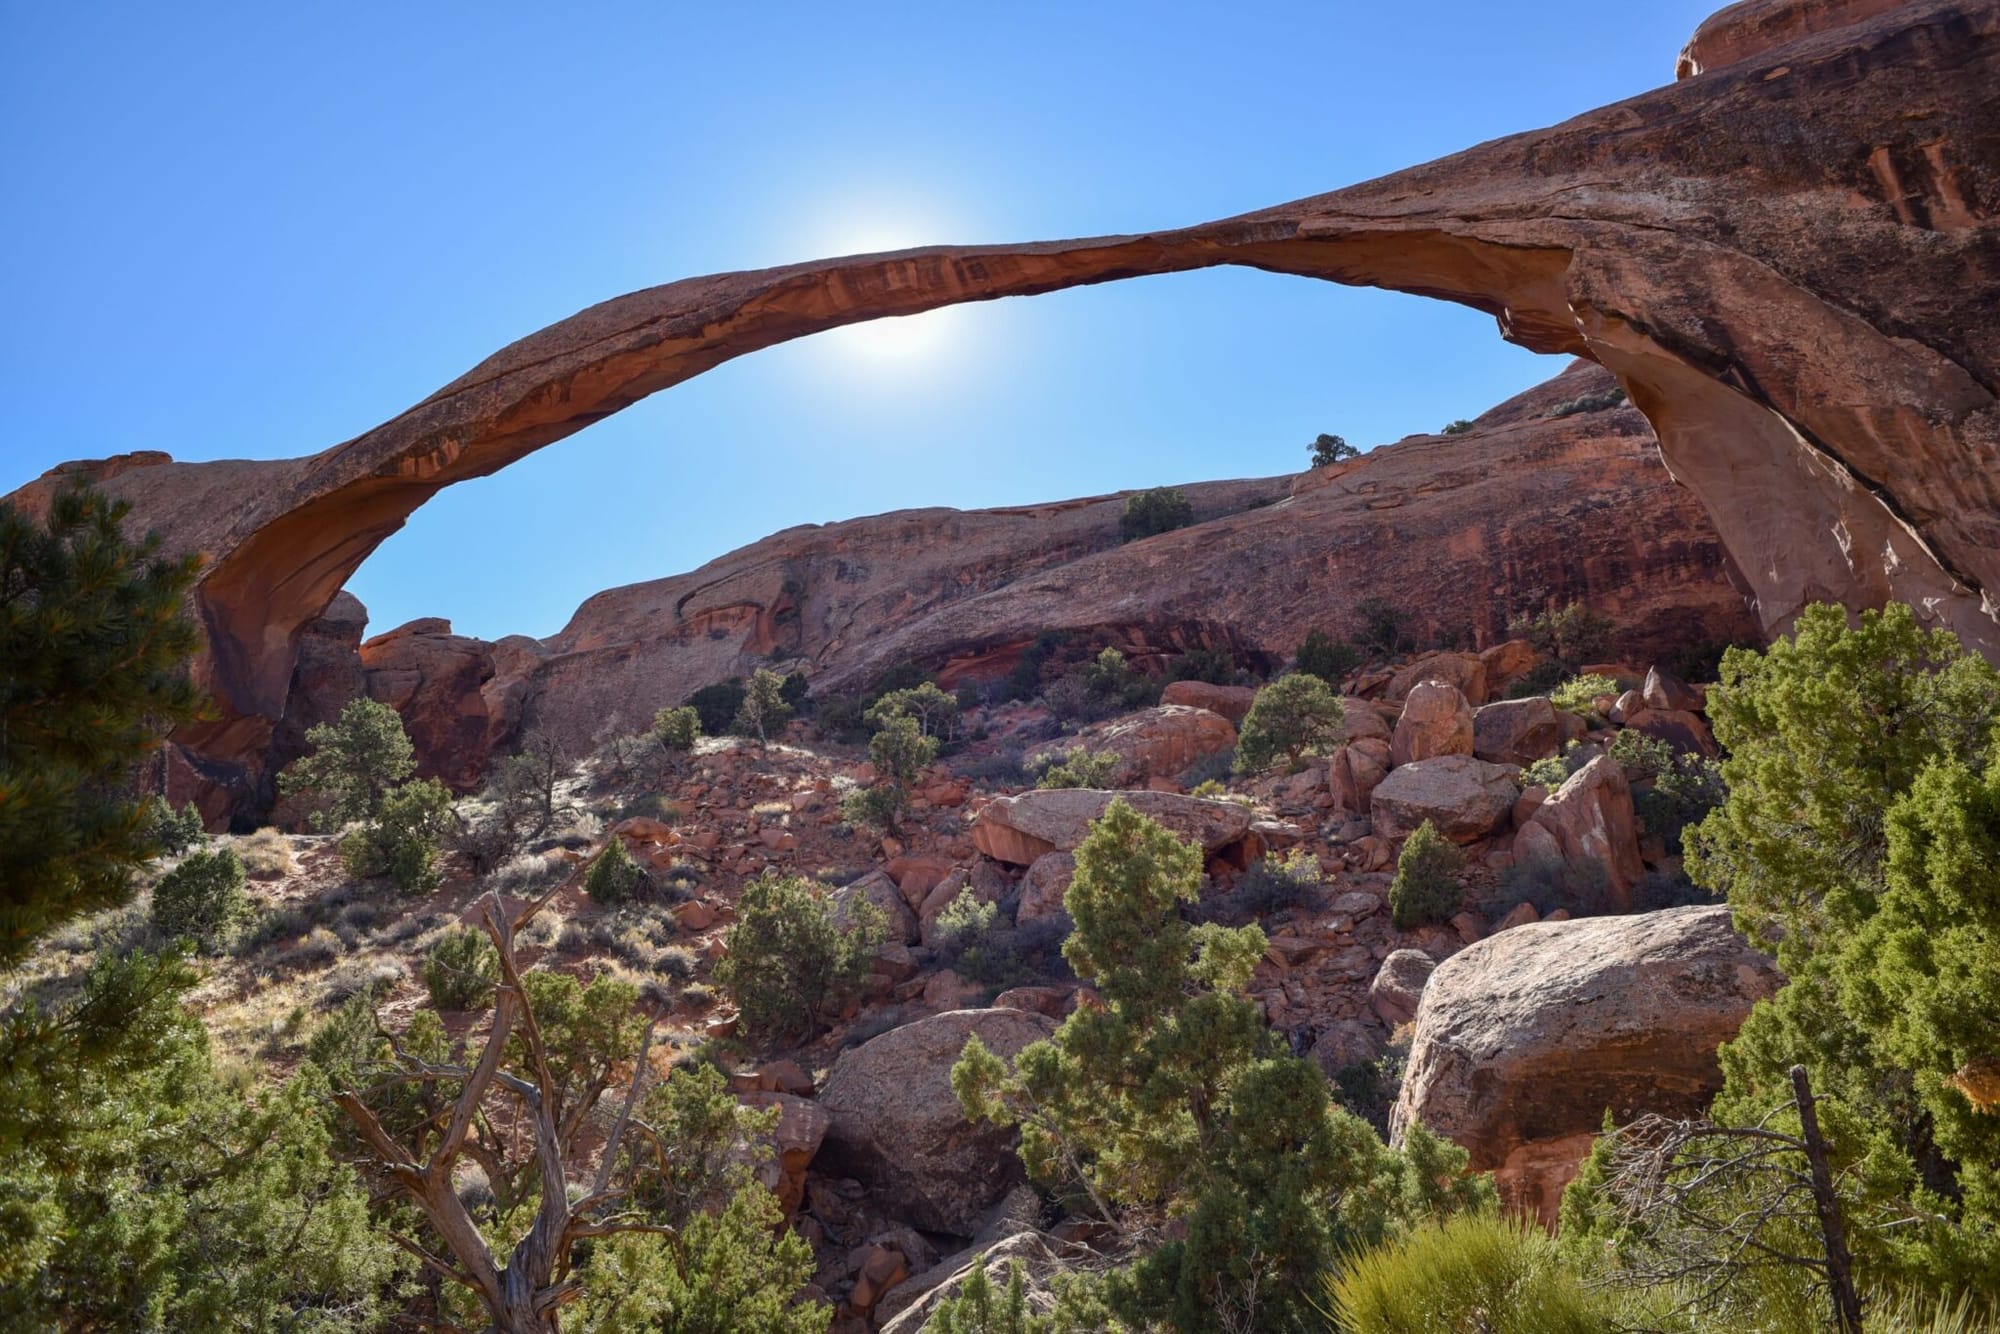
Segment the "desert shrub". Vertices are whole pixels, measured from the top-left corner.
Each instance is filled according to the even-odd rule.
[[[1518,903],[1527,902],[1542,916],[1561,908],[1576,916],[1599,915],[1611,907],[1609,875],[1603,863],[1592,857],[1571,861],[1558,855],[1525,858],[1510,865],[1502,876],[1499,896],[1486,905],[1494,915],[1501,915]]]
[[[849,792],[842,802],[842,818],[851,825],[892,833],[897,829],[899,815],[908,797],[902,787],[892,784],[877,784]]]
[[[695,710],[701,733],[705,735],[723,735],[728,733],[746,696],[747,688],[742,680],[738,678],[705,686],[693,692],[684,703]]]
[[[1459,907],[1463,893],[1458,878],[1465,865],[1461,850],[1445,838],[1427,818],[1409,836],[1399,853],[1395,875],[1390,886],[1389,903],[1394,924],[1402,930],[1447,920]]]
[[[1337,690],[1343,679],[1360,665],[1361,654],[1350,644],[1334,638],[1322,630],[1314,629],[1308,633],[1295,654],[1295,669],[1298,673],[1316,676]]]
[[[206,842],[206,831],[198,809],[191,801],[176,810],[165,798],[156,796],[147,803],[145,810],[145,837],[162,855],[177,856]]]
[[[654,742],[671,757],[683,757],[693,751],[704,731],[701,710],[691,704],[672,708],[662,708],[655,713],[650,734]]]
[[[525,853],[514,857],[503,863],[484,880],[484,887],[508,896],[527,898],[533,897],[561,880],[568,872],[568,863],[558,856],[545,853]]]
[[[694,977],[697,967],[697,956],[693,950],[685,946],[675,945],[662,948],[655,958],[652,965],[655,972],[676,982],[684,982]]]
[[[1445,1221],[1425,1221],[1404,1237],[1348,1259],[1337,1274],[1328,1274],[1326,1289],[1329,1307],[1346,1334],[1395,1334],[1423,1330],[1480,1330],[1495,1334],[1598,1334],[1615,1326],[1610,1297],[1590,1290],[1553,1239],[1529,1221],[1471,1212]]]
[[[155,885],[152,902],[152,923],[160,935],[168,939],[189,939],[205,952],[215,953],[228,949],[245,924],[250,912],[243,864],[231,848],[193,852]]]
[[[765,1042],[814,1036],[828,1017],[856,993],[868,975],[873,952],[887,934],[881,910],[862,900],[848,906],[850,925],[844,927],[834,914],[832,902],[819,886],[799,878],[766,876],[745,886],[738,906],[739,919],[726,935],[726,954],[715,968],[714,977],[737,1004],[746,1036]]]
[[[407,783],[385,795],[374,817],[343,838],[340,849],[344,869],[357,879],[385,876],[407,893],[425,893],[436,889],[444,879],[439,862],[440,841],[452,817],[450,792],[437,779],[426,779]]]
[[[914,785],[936,758],[939,747],[938,738],[922,734],[918,721],[913,717],[897,714],[886,719],[870,741],[868,752],[871,764],[886,781],[908,788]]]
[[[1082,747],[1073,747],[1059,758],[1054,754],[1043,755],[1035,763],[1035,787],[1042,789],[1080,788],[1109,789],[1123,761],[1118,755],[1110,752],[1093,753]]]
[[[1178,488],[1152,488],[1129,497],[1120,521],[1120,530],[1124,541],[1128,542],[1164,533],[1188,526],[1194,518],[1192,505]]]
[[[936,947],[949,952],[959,951],[993,926],[998,912],[997,904],[981,901],[969,887],[962,889],[940,913],[934,925]]]
[[[1380,595],[1372,595],[1356,603],[1354,610],[1358,625],[1353,641],[1365,652],[1385,656],[1407,651],[1414,646],[1409,614]]]
[[[1398,1098],[1408,1058],[1413,1029],[1405,1024],[1394,1032],[1381,1052],[1373,1059],[1349,1064],[1334,1073],[1332,1080],[1340,1105],[1365,1121],[1385,1140],[1389,1137],[1392,1111]]]
[[[423,979],[433,1005],[440,1010],[467,1011],[483,1006],[490,995],[499,976],[498,953],[484,931],[462,926],[447,930],[427,952],[423,968]]]
[[[1330,465],[1360,456],[1361,451],[1347,442],[1339,435],[1321,433],[1307,447],[1312,468],[1318,468]]]
[[[864,710],[863,720],[870,726],[881,730],[894,720],[906,718],[915,721],[920,736],[941,743],[948,742],[956,731],[960,710],[958,698],[943,691],[933,682],[925,680],[918,685],[885,692]]]
[[[1294,771],[1306,755],[1331,749],[1341,740],[1344,712],[1340,699],[1321,677],[1296,673],[1282,677],[1260,690],[1239,731],[1235,765],[1239,771],[1252,774],[1264,772],[1275,766],[1282,757]]]
[[[1233,685],[1243,680],[1247,674],[1232,652],[1225,648],[1198,648],[1179,655],[1168,664],[1165,674],[1166,681],[1197,681],[1218,685]]]
[[[1609,695],[1615,697],[1621,693],[1617,683],[1613,678],[1598,673],[1572,677],[1551,691],[1549,697],[1555,708],[1586,715],[1594,711],[1596,697]]]
[[[250,878],[261,881],[283,879],[295,873],[297,869],[289,838],[276,829],[264,828],[235,840],[232,846]]]
[[[1627,400],[1627,394],[1623,387],[1614,387],[1608,390],[1584,395],[1557,403],[1544,415],[1548,418],[1560,418],[1578,414],[1608,410],[1624,404]]]
[[[647,887],[648,875],[631,855],[622,837],[613,835],[586,874],[584,887],[594,902],[604,907],[614,908],[639,896]]]
[[[1302,848],[1298,848],[1282,859],[1269,853],[1245,871],[1230,894],[1231,907],[1250,918],[1260,918],[1312,903],[1320,891],[1323,881],[1318,859]]]
[[[1443,427],[1440,434],[1447,435],[1457,435],[1471,432],[1475,427],[1474,421],[1467,419],[1456,419]]]
[[[285,797],[312,803],[311,821],[315,828],[333,828],[375,817],[390,792],[409,778],[416,768],[415,751],[399,714],[391,707],[364,695],[347,704],[336,722],[319,724],[307,730],[304,740],[313,749],[290,765],[280,774],[279,789]]]
[[[770,734],[781,730],[794,713],[794,704],[787,694],[787,678],[771,670],[761,668],[755,671],[744,686],[742,699],[729,727],[738,735],[756,737],[761,746],[768,746]]]
[[[1519,614],[1509,619],[1507,630],[1510,637],[1527,640],[1541,653],[1561,663],[1572,671],[1583,664],[1604,658],[1610,648],[1615,625],[1610,619],[1595,612],[1582,602],[1571,602],[1559,610]]]

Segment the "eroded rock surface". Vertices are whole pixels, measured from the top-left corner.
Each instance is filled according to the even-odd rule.
[[[1572,1177],[1608,1107],[1621,1123],[1643,1112],[1693,1116],[1705,1107],[1721,1083],[1715,1048],[1734,1035],[1754,1003],[1773,992],[1781,981],[1770,961],[1734,932],[1726,906],[1516,926],[1470,946],[1438,965],[1423,988],[1409,1060],[1391,1126],[1398,1137],[1415,1120],[1468,1149],[1474,1170],[1493,1170],[1506,1202],[1553,1221],[1562,1188]]]

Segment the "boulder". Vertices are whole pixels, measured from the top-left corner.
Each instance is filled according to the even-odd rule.
[[[1330,1080],[1347,1068],[1373,1060],[1381,1053],[1382,1043],[1379,1032],[1363,1021],[1350,1019],[1337,1021],[1321,1032],[1307,1054]]]
[[[1173,778],[1203,759],[1231,750],[1237,743],[1236,727],[1227,717],[1204,708],[1167,704],[1134,713],[1038,748],[1029,758],[1057,758],[1079,746],[1092,752],[1116,755],[1120,762],[1112,777],[1120,785],[1140,786],[1154,778]]]
[[[1632,795],[1620,764],[1608,755],[1600,755],[1573,774],[1536,810],[1531,820],[1554,835],[1564,861],[1594,860],[1603,867],[1616,907],[1630,907],[1630,893],[1643,875]],[[1516,847],[1517,859],[1523,849]]]
[[[1085,789],[1034,790],[990,801],[981,811],[972,831],[975,847],[995,860],[1026,866],[1052,851],[1074,851],[1089,833],[1089,827],[1116,798],[1180,836],[1198,844],[1211,853],[1240,840],[1247,832],[1254,814],[1249,807],[1237,803],[1152,791],[1109,792]]]
[[[1471,755],[1474,750],[1474,715],[1466,697],[1457,686],[1439,681],[1429,680],[1416,684],[1407,694],[1401,715],[1395,726],[1391,743],[1393,764],[1400,765],[1444,755]]]
[[[878,908],[886,920],[890,939],[907,945],[915,943],[919,937],[918,918],[893,880],[884,871],[876,870],[836,890],[832,896],[835,916],[844,925],[852,925],[855,920],[853,904],[864,899]]]
[[[1405,699],[1421,682],[1438,681],[1454,686],[1473,704],[1483,704],[1490,696],[1485,664],[1477,653],[1439,652],[1424,656],[1397,671],[1390,680],[1386,694],[1391,701]]]
[[[907,1279],[887,1294],[879,1313],[887,1317],[880,1334],[922,1334],[943,1302],[960,1294],[976,1268],[984,1273],[994,1293],[1005,1293],[1013,1265],[1020,1262],[1026,1275],[1027,1304],[1031,1312],[1044,1315],[1055,1307],[1051,1281],[1065,1269],[1049,1238],[1032,1230],[1022,1230],[986,1248],[970,1248],[948,1257],[929,1270]]]
[[[1474,739],[1472,754],[1488,762],[1522,765],[1559,753],[1562,734],[1554,707],[1547,697],[1535,696],[1521,699],[1499,701],[1481,706],[1473,716]]]
[[[1221,715],[1233,725],[1239,725],[1254,702],[1256,691],[1252,687],[1219,685],[1197,681],[1174,681],[1165,686],[1161,695],[1162,705],[1177,705],[1206,710]]]
[[[1540,663],[1541,655],[1528,640],[1514,638],[1483,650],[1479,656],[1486,670],[1489,697],[1504,691],[1516,681],[1532,672]]]
[[[1370,810],[1372,791],[1388,773],[1391,766],[1391,747],[1387,741],[1377,738],[1365,738],[1342,746],[1328,764],[1328,786],[1335,803],[1343,809],[1364,815]]]
[[[1666,712],[1702,712],[1705,708],[1705,694],[1655,664],[1648,671],[1640,691],[1646,707]]]
[[[1416,1120],[1469,1150],[1473,1170],[1494,1170],[1505,1203],[1553,1223],[1562,1187],[1572,1178],[1608,1107],[1621,1123],[1645,1112],[1690,1116],[1703,1110],[1721,1083],[1715,1048],[1734,1035],[1753,1003],[1773,993],[1781,979],[1768,959],[1734,932],[1727,906],[1696,906],[1646,914],[1525,925],[1489,937],[1437,965],[1423,991],[1409,1060],[1391,1124],[1397,1142]]]
[[[1418,949],[1405,948],[1393,951],[1383,961],[1370,987],[1369,997],[1371,1008],[1391,1030],[1415,1018],[1423,991],[1437,965],[1430,955]]]
[[[1623,725],[1665,742],[1678,753],[1713,757],[1719,753],[1708,726],[1699,715],[1688,711],[1667,711],[1645,707],[1627,715]]]
[[[1349,742],[1362,739],[1378,739],[1389,742],[1393,726],[1372,701],[1346,695],[1341,701],[1343,708],[1343,739]]]
[[[777,1107],[781,1113],[772,1133],[775,1155],[759,1168],[759,1178],[777,1197],[788,1218],[796,1211],[804,1196],[806,1173],[822,1143],[830,1125],[829,1115],[811,1099],[784,1092],[754,1091],[738,1095],[743,1104],[762,1109]]]
[[[1004,1060],[1054,1031],[1056,1022],[1042,1015],[1013,1009],[952,1010],[893,1029],[841,1054],[830,1071],[817,1101],[832,1120],[821,1152],[820,1170],[862,1181],[880,1210],[923,1231],[971,1236],[984,1212],[1024,1178],[1014,1150],[1015,1131],[967,1121],[950,1086],[950,1070],[973,1034]]]
[[[1041,857],[1031,864],[1023,877],[1016,913],[1017,924],[1053,916],[1064,911],[1064,898],[1075,871],[1075,859],[1069,852],[1052,852]]]
[[[1492,764],[1464,754],[1449,754],[1398,766],[1372,790],[1371,813],[1375,833],[1391,838],[1405,837],[1428,818],[1440,833],[1460,844],[1474,842],[1504,825],[1519,794],[1514,766]]]

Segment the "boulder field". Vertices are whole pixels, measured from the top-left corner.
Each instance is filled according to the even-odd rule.
[[[1603,365],[1653,426],[1668,471],[1707,512],[1767,631],[1783,630],[1806,601],[1831,598],[1856,608],[1906,600],[1992,656],[2000,651],[2000,327],[1991,316],[2000,293],[2000,12],[1984,0],[1756,0],[1716,15],[1682,54],[1678,82],[1544,130],[1512,136],[1362,185],[1176,231],[1008,246],[936,247],[683,280],[603,302],[511,345],[411,409],[360,437],[302,459],[177,464],[154,454],[64,466],[16,495],[33,505],[67,475],[93,475],[174,549],[210,558],[197,597],[209,642],[198,669],[218,711],[180,734],[180,764],[215,815],[253,790],[285,715],[303,641],[360,561],[439,489],[498,469],[644,397],[752,350],[856,321],[1128,277],[1232,264],[1450,299],[1493,314],[1504,337],[1538,351],[1576,355]],[[1309,478],[1347,502],[1412,520],[1423,483],[1393,487],[1366,462]],[[736,598],[708,587],[705,625],[748,635],[791,634],[781,601]],[[1511,583],[1505,546],[1473,550],[1467,567]],[[1449,471],[1451,441],[1411,449],[1413,471]],[[1125,561],[1162,576],[1182,551],[1168,542]],[[1544,516],[1491,497],[1495,513],[1544,527]],[[561,655],[584,652],[590,637],[575,625],[553,647]],[[1635,517],[1611,506],[1590,520],[1620,528]],[[886,666],[852,648],[852,672]],[[488,681],[504,697],[513,673],[497,667]],[[1268,533],[1307,520],[1302,506]],[[1451,590],[1433,567],[1427,589]]]

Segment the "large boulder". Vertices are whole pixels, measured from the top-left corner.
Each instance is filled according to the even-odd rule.
[[[787,1218],[796,1212],[804,1196],[807,1170],[823,1141],[831,1120],[824,1109],[808,1098],[784,1092],[759,1090],[740,1094],[738,1099],[748,1106],[760,1109],[778,1108],[780,1116],[771,1133],[773,1155],[758,1167],[759,1180],[777,1196]]]
[[[1773,992],[1782,981],[1770,961],[1734,932],[1726,906],[1696,906],[1646,914],[1525,925],[1485,938],[1436,966],[1423,990],[1410,1056],[1391,1126],[1397,1140],[1417,1121],[1468,1149],[1474,1170],[1493,1170],[1506,1203],[1553,1222],[1562,1187],[1573,1177],[1608,1108],[1621,1123],[1645,1112],[1688,1116],[1703,1110],[1721,1083],[1715,1048],[1734,1035],[1753,1004]]]
[[[1113,800],[1120,799],[1181,837],[1197,843],[1208,853],[1242,840],[1254,815],[1249,807],[1241,804],[1155,791],[1102,791],[1087,789],[1038,790],[992,800],[982,809],[972,831],[975,846],[989,857],[1016,865],[1028,865],[1052,851],[1074,851],[1088,835],[1091,823],[1100,817]]]
[[[1442,755],[1471,755],[1474,751],[1474,715],[1465,694],[1455,685],[1434,680],[1418,683],[1409,692],[1391,738],[1392,760],[1397,766]]]
[[[906,945],[916,943],[919,938],[918,916],[905,899],[894,880],[881,870],[876,870],[834,891],[832,898],[835,917],[844,925],[855,925],[859,918],[854,905],[865,900],[883,913],[890,939]]]
[[[1391,770],[1391,747],[1386,739],[1365,737],[1341,746],[1328,763],[1327,782],[1335,803],[1343,809],[1362,814],[1369,812],[1373,790]]]
[[[1623,721],[1625,727],[1640,731],[1666,743],[1678,753],[1713,757],[1719,753],[1707,724],[1695,712],[1642,707],[1626,715]]]
[[[1177,705],[1206,710],[1221,715],[1233,725],[1240,725],[1254,702],[1256,691],[1253,687],[1220,685],[1199,681],[1184,680],[1168,683],[1160,696],[1162,705]]]
[[[1016,913],[1017,924],[1054,916],[1064,911],[1066,894],[1075,872],[1075,857],[1067,852],[1051,852],[1035,860],[1022,878]]]
[[[1615,905],[1629,908],[1631,893],[1643,875],[1633,800],[1621,765],[1609,755],[1600,755],[1568,778],[1535,812],[1530,820],[1553,835],[1565,862],[1595,861],[1603,868]]]
[[[1397,766],[1370,793],[1370,809],[1375,833],[1391,838],[1405,837],[1428,818],[1447,839],[1468,844],[1488,835],[1506,823],[1519,793],[1514,766],[1492,764],[1464,754],[1450,754]]]
[[[1232,749],[1237,744],[1237,728],[1227,717],[1207,709],[1166,703],[1125,716],[1037,749],[1036,755],[1056,758],[1076,747],[1117,756],[1120,762],[1111,778],[1121,785],[1142,785],[1152,778],[1173,778],[1200,761]]]
[[[1046,1016],[1014,1009],[953,1010],[901,1026],[839,1055],[817,1101],[831,1119],[817,1167],[824,1172],[852,1177],[868,1188],[878,1209],[923,1231],[971,1237],[985,1211],[1023,1179],[1023,1169],[1013,1150],[1017,1132],[967,1120],[950,1086],[950,1071],[974,1033],[997,1055],[1009,1059],[1031,1042],[1051,1035],[1057,1024]]]
[[[1655,664],[1648,671],[1641,690],[1642,697],[1647,707],[1663,711],[1702,712],[1705,708],[1705,694]]]
[[[1395,672],[1385,693],[1391,700],[1404,699],[1423,682],[1438,681],[1457,687],[1472,704],[1484,703],[1490,696],[1486,665],[1478,654],[1439,651],[1425,656]]]
[[[1489,762],[1524,765],[1559,753],[1563,734],[1553,705],[1547,697],[1533,696],[1527,698],[1494,702],[1480,707],[1473,717],[1474,737],[1472,754]]]
[[[1392,1029],[1414,1020],[1424,990],[1437,965],[1429,954],[1414,948],[1393,950],[1383,961],[1370,987],[1370,1004],[1377,1016]]]

